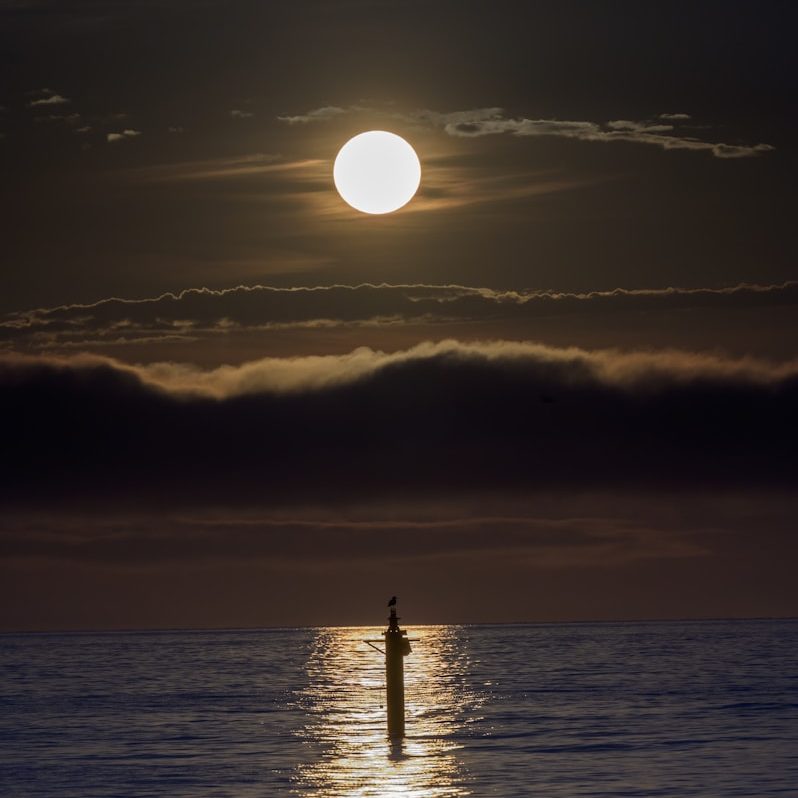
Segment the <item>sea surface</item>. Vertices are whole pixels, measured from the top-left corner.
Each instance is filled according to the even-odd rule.
[[[391,744],[385,734],[384,657],[361,641],[380,637],[380,628],[347,628],[0,635],[0,796],[7,797],[216,796],[403,796],[431,798],[454,796],[528,796],[573,798],[585,796],[753,797],[798,796],[798,621],[721,621],[701,622],[408,627],[414,651],[406,658],[407,738]]]

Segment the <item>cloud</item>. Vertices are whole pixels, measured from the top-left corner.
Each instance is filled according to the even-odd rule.
[[[81,120],[81,115],[77,113],[72,113],[74,114],[62,115],[55,114],[41,115],[34,118],[37,123],[44,123],[51,122],[55,123],[62,122],[68,125],[73,125],[78,124]]]
[[[296,358],[268,358],[239,365],[206,370],[189,364],[159,363],[132,366],[90,355],[54,360],[10,356],[7,362],[13,366],[48,364],[59,368],[75,366],[79,369],[110,365],[122,374],[136,377],[143,385],[174,396],[207,398],[223,400],[255,394],[295,394],[352,384],[383,371],[439,362],[459,366],[466,362],[500,370],[502,365],[516,366],[528,362],[533,371],[543,364],[546,370],[557,369],[559,377],[568,383],[574,376],[614,388],[635,390],[663,380],[674,385],[683,385],[697,379],[742,381],[746,383],[769,385],[798,377],[798,361],[778,364],[748,358],[728,359],[712,355],[674,351],[646,352],[588,351],[574,348],[556,349],[529,342],[509,342],[465,343],[449,340],[435,343],[424,343],[405,351],[383,353],[363,346],[345,355],[315,356]]]
[[[536,119],[506,117],[501,108],[482,108],[469,111],[461,111],[450,113],[420,112],[418,116],[440,127],[450,136],[467,138],[504,134],[510,134],[521,137],[548,136],[595,142],[624,142],[654,145],[666,150],[706,151],[719,158],[740,158],[757,156],[775,149],[772,145],[764,144],[748,145],[711,142],[674,132],[673,126],[654,123],[648,121],[616,120],[604,124],[588,121],[576,121],[552,119]],[[667,119],[674,120],[674,114]]]
[[[143,134],[142,132],[134,129],[125,129],[121,132],[111,132],[106,135],[106,139],[108,143],[114,143],[123,141],[137,137]]]
[[[230,111],[230,116],[235,119],[248,119],[254,117],[254,113],[248,111],[244,111],[239,109],[234,109]]]
[[[53,93],[46,96],[35,99],[29,102],[27,106],[31,107],[57,105],[66,104],[71,102],[71,100],[57,93]],[[41,90],[45,92],[50,90]]]
[[[325,106],[320,108],[312,110],[300,115],[285,115],[276,117],[278,120],[289,124],[304,124],[332,119],[343,114],[347,113],[347,109],[335,106]]]
[[[682,113],[661,113],[653,120],[613,120],[603,123],[592,121],[549,119],[536,119],[506,116],[503,108],[496,106],[446,112],[427,110],[404,113],[395,110],[367,109],[361,106],[326,106],[295,116],[279,116],[279,120],[291,124],[330,120],[345,114],[366,111],[411,123],[421,123],[440,128],[449,136],[461,138],[475,138],[494,135],[508,134],[523,137],[545,136],[596,142],[622,142],[652,145],[665,150],[683,150],[708,152],[717,158],[730,159],[753,157],[775,150],[772,145],[761,143],[750,145],[707,141],[679,133],[672,124],[690,120],[690,115]]]
[[[320,220],[354,220],[353,212],[336,193],[329,190],[332,164],[323,159],[284,160],[278,155],[256,153],[251,155],[153,166],[128,171],[130,179],[141,182],[178,182],[198,180],[233,180],[271,174],[271,188],[279,187],[280,201],[274,205],[276,213],[294,213],[299,207],[304,214]],[[426,160],[424,183],[414,201],[401,211],[404,217],[432,211],[444,211],[456,208],[504,201],[521,197],[540,196],[584,186],[588,181],[554,176],[551,172],[511,172],[480,177],[445,157],[431,157]],[[261,202],[269,195],[269,185],[260,182],[255,189]]]
[[[587,292],[521,291],[457,285],[390,284],[335,285],[285,288],[257,285],[223,289],[193,288],[144,299],[111,298],[88,304],[77,304],[12,313],[0,319],[0,341],[21,348],[43,348],[109,342],[141,342],[167,336],[172,340],[196,340],[199,336],[228,335],[235,330],[261,331],[350,325],[445,324],[456,322],[482,323],[488,321],[526,322],[555,316],[572,317],[688,311],[701,308],[732,312],[741,309],[761,309],[798,306],[798,281],[768,285],[746,284],[714,288],[617,289]],[[211,179],[234,172],[248,174],[251,168],[259,172],[291,165],[249,159],[201,166],[186,165],[184,172],[160,174],[162,179]]]
[[[4,513],[0,526],[0,624],[4,629],[161,628],[373,624],[375,598],[383,595],[386,585],[396,585],[407,616],[418,623],[697,617],[794,616],[797,598],[792,570],[796,555],[794,498],[742,495],[635,497],[624,495],[585,496],[568,492],[551,501],[538,493],[522,508],[481,500],[476,512],[464,515],[462,506],[415,504],[281,511],[113,512]]]
[[[759,144],[751,146],[745,145],[730,145],[722,143],[718,143],[711,146],[712,153],[715,157],[732,159],[749,157],[769,152],[774,151],[775,147],[765,144]]]
[[[167,562],[210,562],[268,560],[269,564],[305,568],[396,560],[415,564],[446,559],[501,556],[539,569],[582,566],[599,567],[650,559],[706,556],[707,548],[689,539],[699,535],[674,534],[673,530],[636,519],[609,517],[580,517],[564,518],[493,516],[435,518],[422,510],[418,519],[369,517],[357,518],[340,517],[324,521],[309,518],[206,514],[196,517],[106,519],[101,526],[91,519],[10,519],[0,530],[0,560],[58,560],[130,567]],[[401,551],[396,549],[395,539],[402,539]]]
[[[630,131],[637,133],[661,133],[671,131],[674,129],[673,125],[652,123],[648,122],[640,122],[629,120],[615,120],[607,123],[607,127],[613,130]]]
[[[215,180],[255,176],[271,173],[292,172],[319,166],[323,161],[307,159],[292,161],[283,161],[279,155],[259,153],[249,155],[155,165],[131,170],[129,174],[136,181],[153,183]]]
[[[129,180],[147,183],[228,180],[231,185],[222,189],[261,202],[272,202],[274,214],[290,217],[298,213],[321,222],[334,221],[349,223],[356,221],[356,214],[330,188],[331,161],[320,159],[284,160],[279,155],[256,153],[250,155],[139,167],[127,170]],[[501,202],[522,197],[530,198],[586,186],[590,181],[561,177],[549,172],[521,172],[514,170],[488,176],[466,169],[455,159],[434,156],[426,159],[424,184],[412,203],[402,210],[402,216],[410,219],[420,213]],[[249,178],[267,175],[271,180],[244,182]]]
[[[798,364],[724,358],[680,352],[592,352],[505,341],[475,344],[446,341],[391,353],[362,348],[340,356],[273,358],[206,370],[178,362],[135,365],[89,355],[65,358],[7,355],[0,358],[0,429],[5,447],[0,469],[0,505],[17,509],[113,506],[131,508],[328,506],[362,502],[507,494],[528,497],[560,491],[622,491],[785,490],[793,486],[798,460],[798,429],[794,423],[798,393]]]

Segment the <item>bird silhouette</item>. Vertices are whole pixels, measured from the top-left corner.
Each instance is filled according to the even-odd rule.
[[[387,607],[395,606],[397,601],[397,597],[393,596],[389,601]]]

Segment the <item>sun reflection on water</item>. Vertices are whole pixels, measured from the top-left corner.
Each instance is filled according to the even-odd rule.
[[[466,685],[468,655],[458,636],[458,627],[417,627],[408,632],[415,640],[412,653],[405,660],[406,708],[407,735],[403,741],[389,741],[386,730],[384,658],[362,640],[379,638],[381,630],[370,628],[319,629],[306,665],[309,685],[298,698],[307,718],[300,740],[311,752],[312,763],[301,768],[293,778],[295,790],[305,795],[354,797],[403,795],[412,798],[439,798],[470,795],[465,768],[458,761],[457,752],[462,746],[466,727],[479,709],[479,698]]]

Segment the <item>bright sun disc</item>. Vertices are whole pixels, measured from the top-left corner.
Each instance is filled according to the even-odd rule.
[[[370,214],[383,214],[395,211],[410,201],[416,192],[420,183],[421,171],[419,159],[411,145],[398,135],[385,131],[368,131],[353,137],[340,150],[335,160],[333,174],[336,188],[343,199],[355,209]]]

